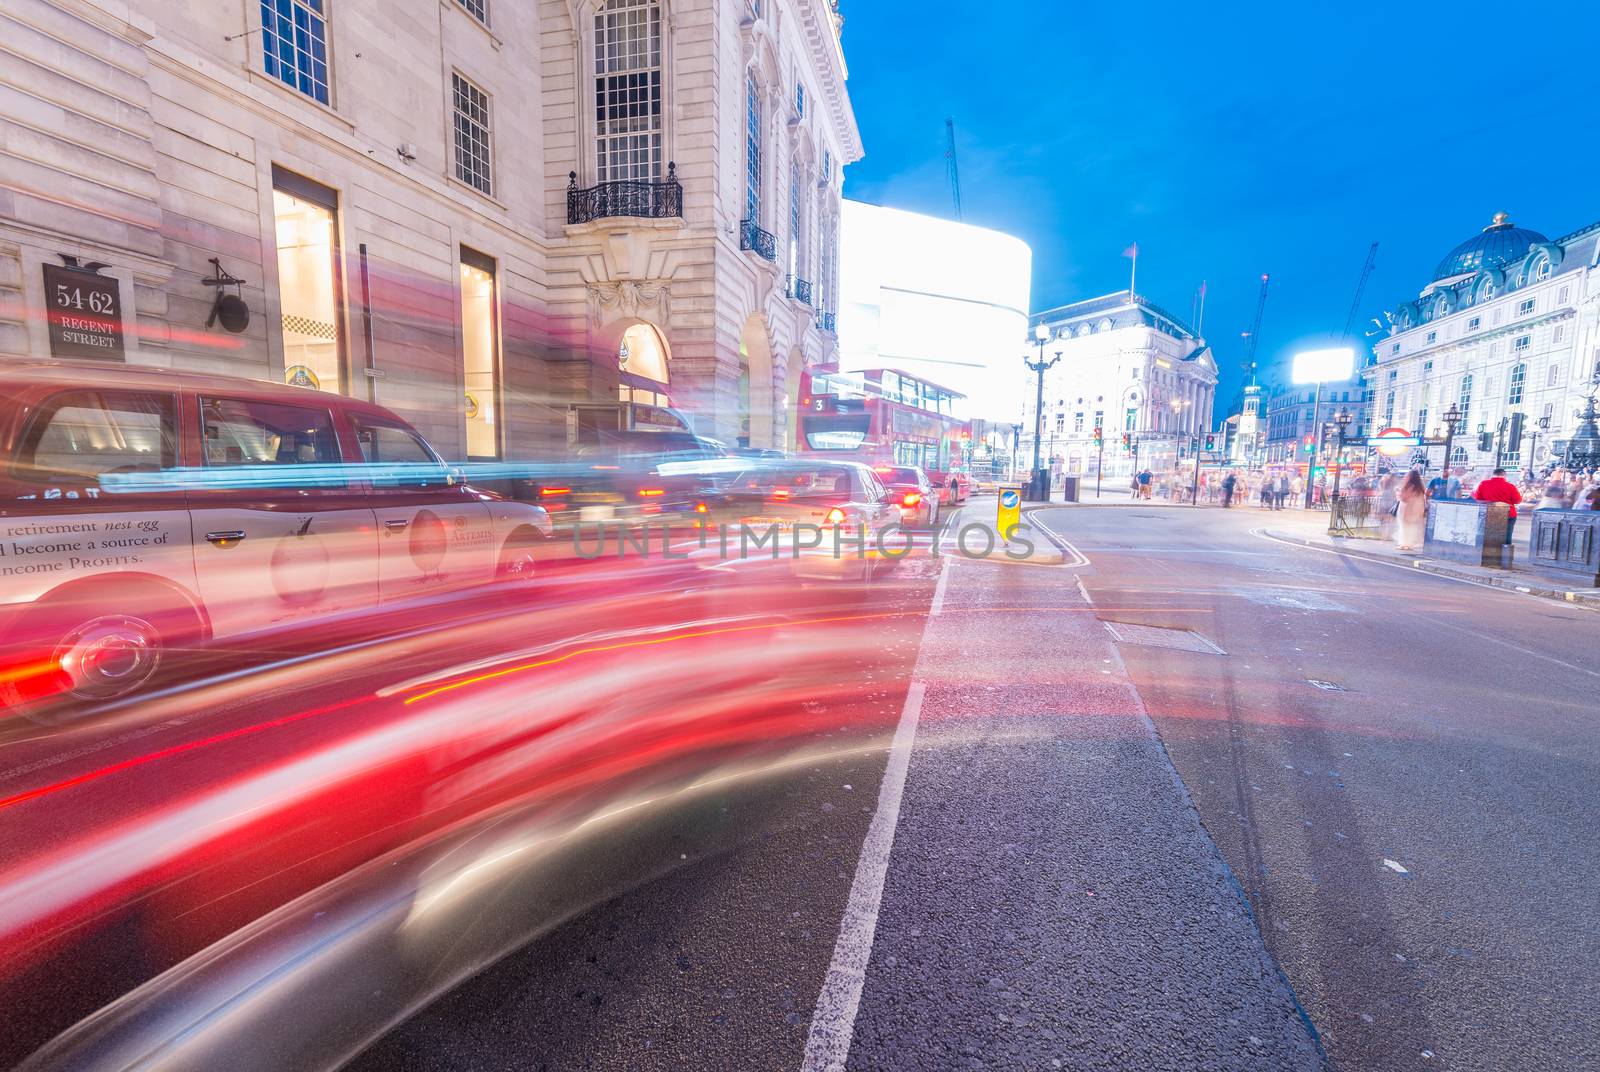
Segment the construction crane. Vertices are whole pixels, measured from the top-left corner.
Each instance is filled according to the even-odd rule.
[[[1375,259],[1379,244],[1375,240],[1371,245],[1362,269],[1340,341],[1347,342],[1350,338],[1368,280],[1375,267]]]
[[[1254,384],[1255,380],[1257,346],[1267,297],[1270,275],[1263,272],[1254,321],[1251,330],[1246,333],[1247,341],[1245,359],[1242,366],[1247,376],[1247,384]]]
[[[961,197],[959,174],[953,117],[947,117],[946,123],[947,129],[947,174],[950,185],[954,208],[958,221],[964,220]]]

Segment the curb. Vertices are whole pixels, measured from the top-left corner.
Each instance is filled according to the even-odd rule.
[[[1278,540],[1377,562],[1406,566],[1425,572],[1468,582],[1558,601],[1588,609],[1600,611],[1600,589],[1590,591],[1553,588],[1538,584],[1530,584],[1515,576],[1478,575],[1434,560],[1411,558],[1399,555],[1384,555],[1351,548],[1323,539],[1310,538],[1262,529],[1263,534]]]

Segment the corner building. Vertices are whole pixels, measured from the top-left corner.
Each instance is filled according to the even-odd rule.
[[[1395,426],[1434,438],[1445,434],[1443,415],[1454,404],[1463,416],[1453,442],[1451,466],[1486,472],[1497,456],[1508,469],[1552,466],[1578,424],[1575,416],[1600,365],[1600,296],[1595,269],[1600,262],[1600,222],[1554,239],[1514,224],[1499,212],[1488,226],[1447,253],[1418,297],[1388,311],[1389,335],[1375,346],[1365,376],[1371,432]],[[1501,441],[1501,422],[1523,413],[1525,439],[1519,444]],[[1480,449],[1479,436],[1489,434],[1491,449]]]
[[[732,443],[781,444],[789,433],[801,366],[833,359],[841,169],[862,154],[847,92],[838,13],[823,0],[239,0],[199,6],[143,0],[8,0],[0,23],[0,360],[68,355],[249,377],[366,397],[407,416],[452,459],[524,458],[561,447],[584,404],[667,403],[688,412],[699,431]],[[62,269],[109,309],[103,353],[64,344],[48,312]],[[214,316],[219,296],[241,299],[249,321]]]

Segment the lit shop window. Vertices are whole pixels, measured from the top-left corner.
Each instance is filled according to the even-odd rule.
[[[640,323],[627,328],[619,345],[618,360],[619,369],[632,380],[640,379],[661,385],[663,392],[669,381],[666,346],[658,331],[652,325]]]
[[[335,192],[274,168],[274,204],[285,379],[290,384],[335,392],[343,390],[343,362],[340,333],[338,253]]]
[[[261,4],[262,40],[266,73],[321,103],[329,104],[326,32],[325,0],[264,0]]]
[[[499,363],[495,266],[491,259],[464,248],[461,252],[462,315],[467,451],[470,458],[497,458],[501,455]]]

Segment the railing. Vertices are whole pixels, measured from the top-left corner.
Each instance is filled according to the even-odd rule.
[[[773,234],[764,230],[754,221],[746,219],[740,222],[740,250],[752,250],[765,259],[774,263],[776,259],[776,241]]]
[[[813,305],[813,285],[810,281],[790,275],[786,281],[786,293],[791,297],[809,306]]]
[[[576,172],[570,172],[567,193],[567,220],[569,224],[580,224],[611,217],[628,217],[654,219],[683,217],[683,188],[676,178],[675,163],[669,163],[666,182],[627,180],[604,182],[588,188],[578,188]]]
[[[816,323],[819,330],[825,333],[832,334],[836,334],[836,314],[831,311],[818,311],[816,319]]]

